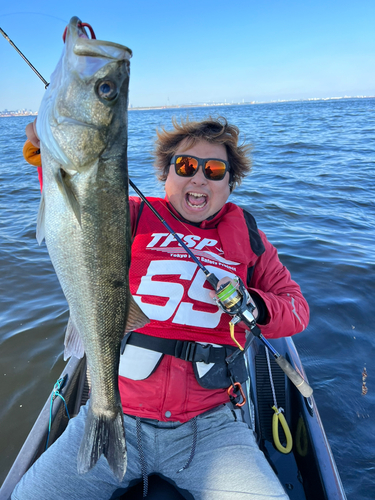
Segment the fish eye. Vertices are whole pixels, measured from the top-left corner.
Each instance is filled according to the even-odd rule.
[[[117,87],[115,83],[111,80],[103,80],[99,81],[96,87],[96,92],[99,98],[107,101],[111,101],[117,97],[118,93]]]

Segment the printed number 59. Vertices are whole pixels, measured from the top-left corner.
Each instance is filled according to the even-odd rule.
[[[161,281],[151,279],[158,275],[177,275],[183,280],[192,281],[188,291],[188,296],[194,301],[199,301],[205,303],[214,304],[209,295],[209,290],[203,287],[205,281],[205,277],[196,264],[188,261],[179,261],[173,260],[167,261],[163,260],[161,261],[152,261],[149,266],[146,275],[142,279],[134,299],[150,319],[161,321],[165,321],[171,318],[175,312],[172,322],[178,324],[192,326],[198,326],[208,328],[214,328],[218,326],[222,312],[219,308],[214,313],[194,310],[191,302],[181,302],[184,294],[184,286],[180,283],[176,283]],[[162,306],[147,303],[142,301],[142,295],[161,297],[169,299],[166,304]],[[206,266],[207,269],[212,272],[220,279],[225,276],[233,277],[234,274],[222,269],[211,266]]]

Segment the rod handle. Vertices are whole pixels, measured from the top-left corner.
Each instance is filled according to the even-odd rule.
[[[309,397],[313,394],[313,389],[309,385],[292,366],[285,358],[284,356],[280,355],[277,357],[275,357],[275,360],[280,367],[287,376],[305,398]]]

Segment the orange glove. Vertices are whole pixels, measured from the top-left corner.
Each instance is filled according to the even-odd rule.
[[[26,161],[30,164],[37,167],[41,167],[42,165],[41,160],[41,156],[39,147],[37,147],[28,139],[25,143],[23,149],[23,155]]]
[[[32,165],[37,167],[41,167],[40,142],[39,138],[36,131],[36,119],[31,123],[26,126],[25,133],[26,131],[27,140],[24,145],[23,150],[23,155],[26,161]]]

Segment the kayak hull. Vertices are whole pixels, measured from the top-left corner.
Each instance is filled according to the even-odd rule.
[[[270,354],[270,363],[274,391],[278,407],[282,407],[293,438],[293,448],[289,454],[280,453],[273,444],[272,423],[274,399],[266,355],[265,346],[254,337],[246,354],[250,375],[246,390],[250,403],[243,407],[248,424],[253,428],[259,445],[274,469],[291,500],[345,500],[346,497],[331,449],[322,424],[314,397],[304,398],[282,372]],[[8,500],[15,486],[23,475],[44,451],[46,446],[50,413],[50,396],[38,417],[0,490],[0,500]],[[64,382],[61,391],[71,416],[77,415],[81,405],[86,403],[89,396],[89,381],[87,375],[85,358],[81,359],[71,358],[61,375]],[[155,475],[149,477],[149,492],[147,498],[151,500],[157,499],[170,500],[184,498],[170,483]],[[279,353],[285,356],[295,369],[306,379],[302,364],[292,338],[272,339],[272,344]],[[60,397],[53,402],[51,431],[48,439],[50,445],[62,434],[68,423],[64,404]],[[118,498],[125,500],[142,499],[142,483]],[[283,444],[284,436],[281,430],[279,439]]]

